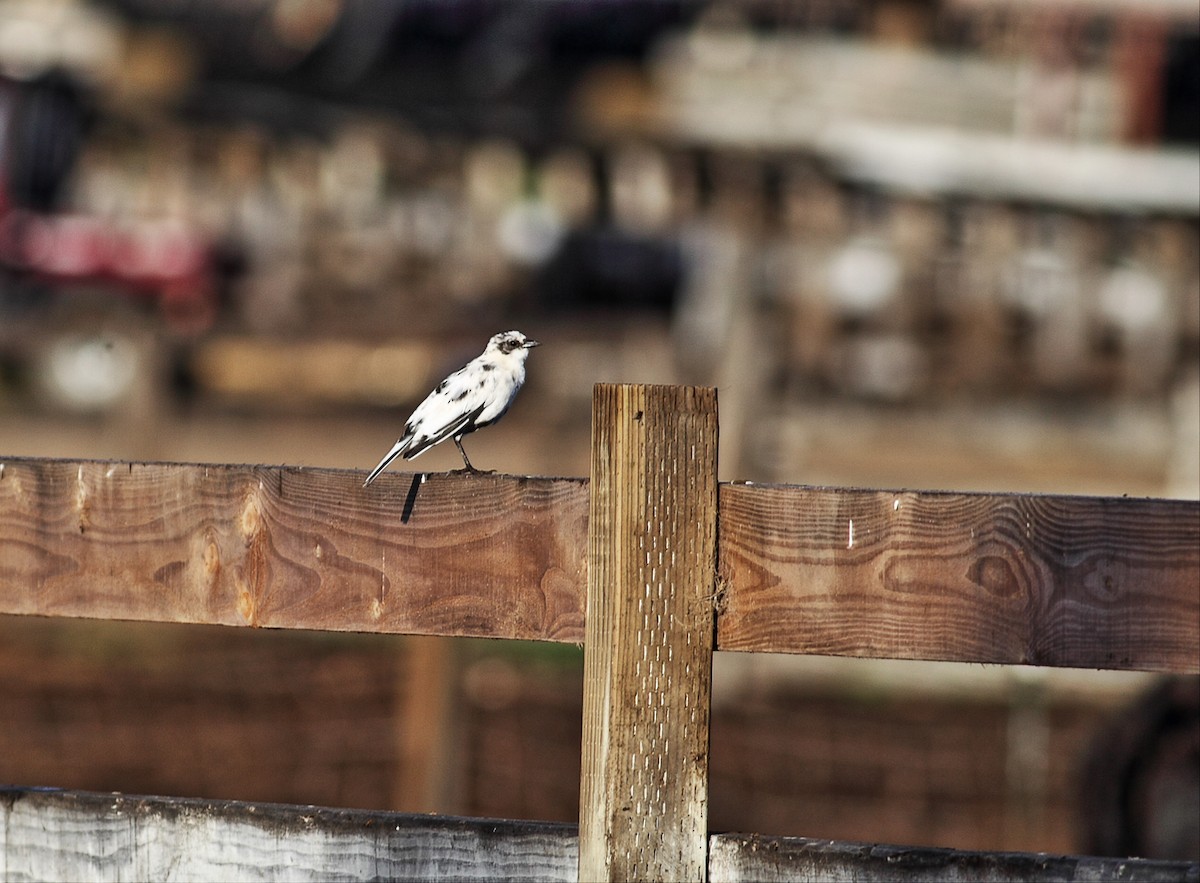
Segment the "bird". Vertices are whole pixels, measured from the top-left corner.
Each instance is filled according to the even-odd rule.
[[[417,407],[406,422],[400,438],[364,481],[363,488],[372,483],[397,456],[411,459],[451,437],[463,458],[465,471],[476,472],[462,445],[462,438],[467,434],[497,421],[506,413],[525,380],[525,364],[530,349],[541,344],[516,330],[496,333],[490,339],[483,353],[441,381]]]

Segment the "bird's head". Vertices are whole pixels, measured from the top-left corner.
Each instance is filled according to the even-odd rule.
[[[492,350],[504,355],[510,355],[519,351],[522,358],[527,354],[527,350],[540,345],[538,341],[530,339],[520,332],[514,330],[496,334],[489,340],[488,350]]]

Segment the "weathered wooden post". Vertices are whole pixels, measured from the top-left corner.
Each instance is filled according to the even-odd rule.
[[[707,782],[716,553],[718,420],[716,389],[666,386],[598,384],[594,389],[581,784],[579,877],[581,881],[705,880],[707,861]]]

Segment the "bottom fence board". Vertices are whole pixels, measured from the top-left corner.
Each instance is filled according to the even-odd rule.
[[[578,842],[576,826],[557,823],[462,818],[190,798],[153,797],[8,786],[0,788],[0,881],[46,880],[368,880],[573,881],[577,878]],[[715,834],[710,837],[708,877],[711,883],[743,881],[1014,881],[1200,881],[1200,863],[970,851],[736,834]]]
[[[1199,863],[1006,852],[980,852],[939,848],[854,843],[803,838],[736,834],[712,835],[709,856],[709,883],[808,881],[815,883],[862,883],[869,881],[960,883],[1010,883],[1017,880],[1039,883],[1054,881],[1094,881],[1100,883],[1115,881],[1145,881],[1151,883],[1174,881],[1200,881]]]
[[[547,823],[457,818],[203,799],[156,797],[6,787],[0,789],[0,880],[83,880],[232,881],[287,880],[292,881],[445,879],[483,881],[519,880],[566,881],[577,877],[577,838],[575,826]]]

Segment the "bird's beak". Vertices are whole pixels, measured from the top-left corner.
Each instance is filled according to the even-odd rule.
[[[533,340],[526,340],[522,347],[527,349],[535,347],[540,346],[540,342]]]

